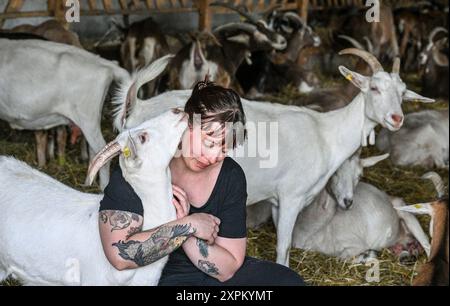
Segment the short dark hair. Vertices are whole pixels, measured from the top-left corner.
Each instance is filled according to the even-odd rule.
[[[212,82],[206,80],[197,83],[194,87],[191,96],[186,103],[184,111],[189,115],[189,123],[192,127],[195,114],[201,115],[201,120],[202,128],[207,124],[211,122],[219,122],[223,128],[226,123],[232,123],[234,127],[233,130],[233,149],[238,145],[242,145],[247,136],[247,132],[245,128],[246,119],[240,97],[233,89],[227,88],[217,85]]]

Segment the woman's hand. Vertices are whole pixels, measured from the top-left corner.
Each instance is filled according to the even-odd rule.
[[[190,205],[187,194],[186,193],[183,189],[176,185],[172,185],[174,198],[173,199],[173,203],[176,209],[177,220],[183,218],[188,215],[189,215]]]
[[[206,241],[210,245],[214,244],[215,240],[218,235],[220,223],[220,219],[210,214],[202,213],[196,213],[190,215],[186,217],[186,221],[190,223],[195,230],[193,236]]]
[[[194,236],[200,239],[207,241],[208,244],[213,244],[218,235],[220,222],[220,219],[212,215],[204,213],[200,213],[189,215],[190,205],[187,194],[183,189],[176,185],[172,185],[174,198],[173,203],[176,209],[177,216],[177,220],[185,218],[187,222],[191,223],[195,230]]]

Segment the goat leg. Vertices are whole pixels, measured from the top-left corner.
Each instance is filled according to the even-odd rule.
[[[65,163],[65,149],[67,141],[67,131],[65,126],[59,126],[57,129],[57,146],[58,164],[62,167]]]
[[[52,129],[48,131],[48,137],[47,135],[48,140],[47,149],[47,155],[50,161],[53,161],[55,158],[55,131],[56,130]]]
[[[35,132],[37,154],[37,158],[39,168],[45,167],[46,163],[46,159],[47,139],[47,131],[45,130],[40,130]]]

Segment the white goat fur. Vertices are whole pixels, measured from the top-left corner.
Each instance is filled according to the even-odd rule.
[[[44,130],[63,125],[68,125],[70,121],[79,126],[89,145],[91,157],[106,144],[101,132],[101,113],[104,100],[110,86],[113,81],[121,82],[130,79],[128,72],[112,62],[102,59],[98,56],[76,47],[47,41],[33,40],[18,40],[0,39],[0,75],[5,76],[0,79],[0,118],[10,123],[11,127],[17,129]],[[103,189],[109,181],[108,165],[100,171],[100,184]]]
[[[364,164],[368,159],[360,160],[358,156],[354,156],[344,163],[329,183],[329,190],[333,193],[333,197],[327,190],[323,190],[311,205],[306,208],[298,217],[293,235],[293,247],[320,252],[329,255],[347,259],[372,251],[377,251],[400,244],[406,248],[408,243],[412,241],[410,233],[416,238],[429,255],[430,249],[430,244],[426,234],[415,217],[403,212],[399,212],[394,208],[405,206],[405,202],[400,198],[389,196],[384,192],[372,185],[362,182],[357,183],[359,176],[363,171]],[[343,210],[341,201],[345,198],[353,199],[353,206],[348,210]],[[336,182],[342,180],[348,182]],[[362,260],[363,256],[357,259]]]
[[[427,110],[413,113],[406,115],[404,126],[400,131],[393,133],[385,129],[381,131],[377,139],[377,147],[381,150],[390,153],[392,162],[396,165],[403,166],[421,166],[427,168],[431,168],[435,167],[442,168],[448,168],[449,164],[449,109],[440,111],[434,110]]]
[[[99,233],[98,216],[99,205],[102,195],[83,193],[68,187],[48,176],[11,157],[0,157],[0,182],[3,191],[0,203],[0,281],[9,275],[19,279],[26,285],[156,285],[167,259],[163,258],[147,266],[132,270],[118,271],[108,261],[104,253]],[[120,158],[120,164],[125,178],[132,186],[142,200],[144,209],[144,219],[143,230],[148,230],[176,219],[175,210],[171,202],[171,180],[168,165],[174,154],[183,132],[187,126],[187,122],[179,123],[180,116],[169,112],[142,124],[135,129],[120,134],[117,139],[122,149],[126,146],[130,135],[137,145],[136,153],[140,160],[139,166],[122,155]],[[142,132],[148,133],[150,140],[141,145],[137,136]]]

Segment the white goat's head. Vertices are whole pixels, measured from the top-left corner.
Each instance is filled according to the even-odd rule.
[[[401,105],[403,101],[413,101],[427,103],[435,102],[435,100],[423,97],[414,92],[407,89],[405,84],[401,79],[399,75],[400,69],[400,60],[397,58],[394,63],[392,73],[385,72],[381,64],[373,55],[366,51],[361,50],[354,48],[342,50],[339,55],[350,54],[358,56],[365,60],[371,68],[373,73],[372,77],[367,77],[352,71],[343,66],[339,67],[341,74],[348,80],[361,90],[365,101],[365,111],[366,117],[375,122],[392,131],[397,131],[403,126],[404,117]]]
[[[347,210],[351,208],[353,204],[353,198],[355,189],[359,182],[365,168],[371,167],[383,160],[389,157],[389,154],[360,159],[360,150],[343,163],[341,166],[330,179],[327,186],[327,190],[334,198],[338,204],[342,209]]]
[[[182,135],[187,127],[187,115],[183,112],[177,109],[173,109],[145,122],[134,128],[122,132],[117,136],[115,140],[106,145],[94,158],[89,166],[86,184],[91,185],[97,173],[103,165],[110,161],[111,159],[120,154],[120,164],[123,172],[129,175],[137,174],[146,176],[153,173],[165,173],[170,161],[175,154]]]

